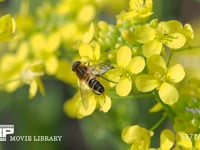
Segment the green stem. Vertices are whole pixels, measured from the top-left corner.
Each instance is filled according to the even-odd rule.
[[[167,65],[168,67],[170,63],[173,55],[173,52],[171,50],[168,58]]]
[[[167,115],[165,113],[160,119],[154,126],[150,128],[150,131],[154,131],[157,127],[159,127],[162,122],[163,124],[163,122],[167,117]]]

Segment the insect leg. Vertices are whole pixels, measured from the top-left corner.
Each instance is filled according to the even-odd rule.
[[[119,82],[113,81],[111,80],[104,77],[105,76],[97,75],[97,77],[103,78],[105,80],[109,82],[111,82],[117,84]]]
[[[93,88],[93,93],[97,95],[101,95],[103,93],[96,92]]]

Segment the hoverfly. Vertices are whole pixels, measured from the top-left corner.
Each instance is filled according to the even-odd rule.
[[[107,80],[107,79],[102,76],[104,73],[113,68],[113,66],[106,64],[102,64],[91,66],[89,66],[89,64],[79,61],[75,61],[72,66],[72,71],[75,72],[75,73],[79,79],[80,90],[81,96],[82,101],[83,99],[83,103],[84,105],[84,101],[88,101],[85,99],[89,98],[86,96],[90,94],[87,94],[92,90],[94,94],[99,95],[103,95],[105,91],[105,89],[103,85],[97,80],[97,77],[101,77]],[[88,88],[85,88],[85,85],[82,84],[86,84]]]

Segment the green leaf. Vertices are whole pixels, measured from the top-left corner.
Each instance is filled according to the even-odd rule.
[[[153,90],[159,86],[160,85],[160,81],[153,77],[153,76],[145,74],[141,75],[138,75],[135,81],[136,88],[140,91],[143,92],[148,92]]]
[[[165,104],[172,105],[178,101],[179,95],[177,89],[172,85],[168,83],[164,82],[164,84],[163,82],[159,88],[159,94],[160,98]]]

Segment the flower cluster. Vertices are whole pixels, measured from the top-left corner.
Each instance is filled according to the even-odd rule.
[[[160,135],[160,147],[156,149],[166,150],[171,148],[178,149],[199,149],[199,140],[188,138],[187,134],[199,132],[200,122],[200,105],[199,101],[200,97],[200,83],[199,79],[191,79],[188,85],[182,82],[185,78],[187,72],[182,64],[171,61],[174,53],[190,47],[190,41],[194,38],[192,27],[188,24],[183,25],[178,20],[161,21],[148,18],[153,14],[152,10],[153,4],[152,0],[129,0],[129,11],[122,11],[116,18],[116,24],[111,24],[104,21],[95,22],[99,10],[107,6],[108,1],[90,0],[61,0],[54,4],[47,3],[43,3],[32,16],[28,11],[31,1],[25,0],[21,3],[20,13],[16,16],[16,24],[18,29],[17,38],[15,35],[15,21],[10,15],[6,15],[0,18],[0,42],[14,41],[8,45],[11,51],[1,51],[2,55],[0,61],[0,76],[1,90],[12,92],[21,86],[25,84],[29,85],[29,98],[34,97],[39,90],[41,94],[45,93],[41,77],[47,75],[63,81],[80,90],[70,99],[65,102],[64,107],[64,112],[69,116],[73,118],[83,118],[92,114],[97,109],[106,113],[111,109],[112,103],[114,98],[124,99],[128,98],[136,99],[142,95],[143,98],[150,99],[145,95],[151,95],[151,100],[155,99],[156,103],[150,110],[151,113],[162,110],[164,117],[149,130],[138,125],[130,126],[126,127],[122,132],[121,137],[125,143],[131,144],[131,150],[146,150],[151,149],[151,140],[155,128],[167,117],[173,122],[173,131],[168,129],[163,130]],[[77,78],[71,70],[71,65],[73,60],[79,60],[89,68],[87,74],[94,68],[103,73],[98,75],[92,74],[92,78],[98,81],[104,88],[103,93],[95,92],[93,82],[85,81]],[[112,4],[120,4],[113,1]]]
[[[15,21],[10,15],[6,15],[0,18],[0,42],[4,42],[12,40],[12,42],[8,43],[8,51],[2,51],[3,54],[0,61],[1,66],[0,71],[0,81],[2,85],[1,89],[8,92],[12,92],[19,88],[21,85],[26,84],[30,85],[30,89],[34,89],[30,97],[33,97],[36,93],[36,87],[39,87],[40,92],[44,93],[41,87],[42,81],[36,80],[38,81],[33,83],[38,85],[32,86],[34,84],[26,81],[27,78],[33,77],[35,80],[35,77],[39,78],[45,74],[52,77],[74,86],[76,85],[76,79],[71,70],[71,62],[76,55],[75,45],[81,41],[84,33],[88,28],[91,22],[97,18],[99,12],[104,10],[107,5],[108,1],[78,0],[60,0],[54,3],[41,1],[39,6],[36,7],[32,13],[30,7],[33,3],[28,0],[23,0],[19,3],[20,7],[19,12],[16,13]],[[31,73],[32,69],[30,69],[39,62],[43,66],[41,72],[37,72]],[[17,36],[14,35],[15,27],[15,23],[17,27]],[[111,7],[115,7],[116,3],[111,2]],[[122,7],[125,6],[125,2],[121,1]]]
[[[14,34],[15,32],[16,27],[15,20],[9,15],[4,15],[6,16],[2,16],[0,19],[0,42],[4,42],[9,41],[15,38]]]
[[[173,109],[176,114],[176,116],[174,119],[174,121],[173,128],[178,131],[184,131],[189,133],[193,133],[198,132],[200,124],[200,100],[200,90],[199,92],[200,84],[200,80],[196,78],[192,78],[191,80],[190,78],[188,85],[185,86],[181,88],[180,93],[180,98],[181,100],[173,106]]]
[[[188,45],[193,38],[193,32],[191,26],[187,24],[183,26],[180,22],[173,20],[160,22],[156,19],[147,22],[148,17],[152,14],[152,0],[130,0],[129,12],[123,12],[117,16],[116,25],[109,24],[103,21],[99,21],[97,25],[93,24],[91,25],[89,30],[85,35],[83,41],[79,47],[80,60],[89,62],[96,65],[104,62],[108,62],[114,67],[103,75],[110,80],[115,82],[115,84],[106,88],[113,89],[113,85],[118,96],[127,96],[132,94],[136,94],[140,92],[150,92],[158,98],[160,102],[171,106],[179,100],[179,93],[176,87],[177,83],[183,80],[185,76],[185,72],[183,66],[180,64],[170,64],[171,55],[177,50]],[[75,107],[71,105],[64,108]],[[70,110],[65,109],[68,113]]]
[[[198,134],[188,134],[185,132],[179,131],[174,134],[174,132],[173,131],[169,129],[165,129],[161,132],[160,137],[160,146],[157,148],[150,148],[151,136],[153,136],[153,133],[137,125],[132,125],[134,126],[129,126],[125,128],[124,129],[122,132],[122,140],[128,144],[132,144],[130,150],[169,150],[173,148],[174,150],[178,150],[182,149],[187,150],[195,150],[200,149],[200,135]]]
[[[129,149],[132,150],[148,150],[149,146],[150,146],[150,142],[151,136],[152,133],[146,129],[141,127],[137,125],[133,125],[135,126],[129,126],[123,129],[121,136],[124,142],[126,142],[128,144],[132,144],[131,148]]]

